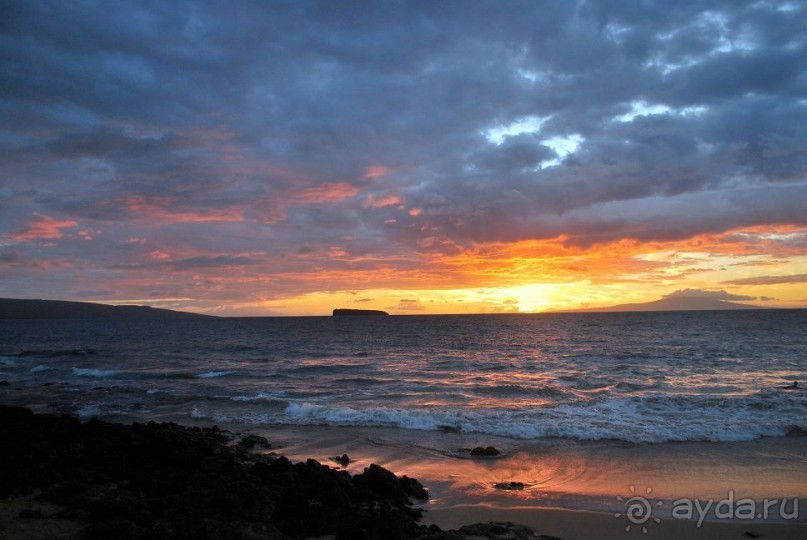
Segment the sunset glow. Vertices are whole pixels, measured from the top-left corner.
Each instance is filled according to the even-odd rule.
[[[0,297],[134,303],[221,315],[328,315],[334,307],[380,309],[396,314],[541,312],[651,301],[687,288],[759,307],[807,307],[807,115],[805,6],[773,1],[717,4],[710,11],[694,5],[600,8],[594,3],[527,3],[523,9],[501,10],[474,4],[446,14],[437,2],[389,14],[384,3],[338,7],[323,3],[230,7],[177,2],[156,10],[134,3],[107,9],[52,3],[19,2],[3,23],[4,76],[0,187]]]

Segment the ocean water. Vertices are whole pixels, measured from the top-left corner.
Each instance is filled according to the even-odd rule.
[[[782,437],[795,428],[807,430],[807,310],[762,310],[756,311],[450,316],[250,318],[163,321],[41,320],[0,321],[0,379],[10,383],[0,387],[0,403],[23,405],[39,410],[121,421],[165,420],[214,422],[249,427],[320,425],[378,427],[415,437],[425,432],[476,434],[518,441],[551,439],[614,440],[635,443],[750,441],[762,437]],[[796,381],[802,383],[798,389],[782,388]]]

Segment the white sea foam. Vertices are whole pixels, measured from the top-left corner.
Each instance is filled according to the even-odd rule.
[[[203,379],[220,377],[236,373],[236,371],[210,371],[196,375],[197,378],[205,378]]]
[[[118,371],[112,370],[105,370],[89,368],[79,368],[73,367],[72,369],[73,375],[77,376],[96,377],[105,377],[114,375],[118,373]]]
[[[34,367],[32,367],[29,371],[32,373],[34,373],[46,371],[50,369],[49,367],[42,365],[38,365]]]
[[[131,406],[127,406],[116,403],[114,404],[100,402],[102,403],[89,403],[78,409],[75,414],[80,418],[83,419],[113,415],[128,415],[133,413],[140,414],[148,414],[152,412],[151,409],[140,406],[136,404]]]
[[[102,415],[101,405],[96,403],[90,403],[80,408],[76,413],[77,416],[82,419],[86,419],[96,417]]]
[[[211,420],[216,423],[235,423],[261,425],[269,423],[269,418],[265,415],[258,415],[248,414],[243,417],[239,416],[230,416],[218,413],[209,413],[200,409],[197,407],[193,407],[190,412],[190,417],[195,419],[206,420]]]
[[[478,433],[522,439],[557,437],[591,440],[613,439],[634,442],[707,441],[737,441],[750,440],[763,436],[783,436],[792,426],[807,429],[807,419],[804,415],[807,398],[788,396],[771,399],[762,397],[737,399],[692,397],[688,398],[655,396],[648,398],[617,398],[586,405],[561,405],[549,408],[516,411],[502,410],[475,410],[415,409],[384,407],[357,408],[347,407],[331,407],[310,403],[292,403],[285,410],[284,422],[314,424],[384,426],[420,430],[434,430],[450,426],[471,433]]]

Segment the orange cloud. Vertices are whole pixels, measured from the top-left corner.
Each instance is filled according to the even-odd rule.
[[[753,271],[754,261],[766,266],[772,260],[778,261],[775,272],[789,272],[786,280],[780,276],[765,282],[802,281],[805,255],[780,260],[771,258],[781,250],[780,243],[799,243],[807,230],[784,226],[735,230],[720,234],[702,235],[683,241],[645,243],[628,239],[589,247],[568,244],[565,236],[544,240],[528,240],[510,243],[490,243],[465,246],[453,244],[451,250],[441,249],[374,258],[354,255],[342,249],[331,251],[313,266],[305,266],[277,277],[295,285],[296,291],[321,291],[322,310],[332,305],[334,291],[367,291],[386,289],[396,296],[395,300],[419,298],[422,303],[407,302],[394,308],[399,311],[422,305],[425,312],[542,311],[587,306],[593,307],[655,300],[675,290],[690,288],[709,290],[726,287],[720,283],[736,284],[728,293],[758,298],[760,294],[744,287],[756,284],[758,279],[736,280],[739,276],[729,267],[742,262],[744,271]],[[798,305],[798,284],[769,292],[777,299],[776,306]],[[303,300],[292,294],[288,298],[290,308]],[[770,305],[771,299],[757,298]],[[391,306],[389,302],[378,306],[384,308]]]
[[[255,313],[315,314],[328,313],[336,304],[355,300],[350,290],[378,299],[374,308],[405,312],[441,313],[454,312],[537,311],[649,301],[679,289],[726,289],[728,293],[759,297],[763,294],[779,299],[764,305],[797,306],[804,295],[803,285],[783,282],[798,281],[805,275],[807,257],[796,249],[807,236],[807,229],[789,226],[738,229],[719,234],[701,235],[682,241],[644,243],[632,239],[591,246],[569,244],[563,235],[546,240],[468,244],[453,243],[436,227],[426,227],[422,238],[428,246],[413,250],[410,244],[391,244],[385,252],[365,251],[348,236],[317,249],[291,250],[278,260],[264,253],[212,253],[176,244],[157,244],[157,239],[130,238],[132,262],[118,267],[128,273],[126,279],[107,287],[142,295],[158,290],[175,297],[201,295],[207,303],[234,305],[253,297],[272,281],[272,304],[254,306]],[[797,255],[780,257],[781,253],[790,250]],[[150,246],[141,252],[137,249],[142,243]],[[765,289],[755,290],[749,287],[765,285]],[[153,207],[144,204],[143,213]]]
[[[15,241],[25,241],[35,239],[58,239],[64,237],[64,233],[61,229],[79,226],[76,221],[59,221],[45,215],[37,215],[38,219],[27,222],[27,230],[12,237]]]
[[[766,285],[789,284],[794,284],[807,283],[807,274],[799,274],[795,275],[758,276],[728,280],[722,283],[737,285]]]
[[[685,241],[644,243],[628,239],[586,248],[567,244],[565,235],[547,240],[527,240],[518,242],[476,244],[464,247],[456,244],[446,245],[436,236],[426,238],[421,248],[438,248],[432,253],[421,252],[417,263],[419,269],[412,281],[420,281],[423,288],[512,286],[528,283],[568,283],[585,281],[591,284],[630,283],[652,285],[677,283],[697,276],[708,281],[707,276],[720,271],[721,265],[753,258],[766,265],[765,257],[780,256],[786,251],[795,258],[804,254],[797,249],[807,231],[786,227],[736,230],[721,234],[701,235]]]
[[[304,189],[293,194],[292,197],[296,202],[306,204],[316,204],[339,201],[356,196],[361,189],[346,182],[334,182],[332,183],[326,183],[316,186]]]

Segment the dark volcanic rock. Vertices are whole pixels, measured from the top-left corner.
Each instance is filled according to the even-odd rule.
[[[249,434],[242,437],[240,441],[237,444],[237,446],[247,450],[250,450],[255,448],[266,449],[271,448],[269,441],[264,437],[256,435]]]
[[[426,528],[416,525],[422,510],[409,506],[409,497],[428,498],[428,494],[420,483],[405,476],[401,478],[374,464],[356,477],[311,460],[296,464],[283,457],[273,458],[247,452],[243,446],[227,446],[230,436],[217,428],[186,428],[173,423],[120,425],[94,421],[83,423],[72,417],[34,414],[27,409],[0,406],[0,499],[39,492],[38,498],[64,507],[61,518],[87,523],[86,538],[170,538],[285,539],[334,535],[340,539],[413,539]]]
[[[517,491],[523,490],[525,488],[525,484],[518,482],[514,482],[506,482],[498,483],[494,484],[494,488],[502,490]]]
[[[18,517],[25,519],[41,519],[45,516],[41,511],[33,509],[24,509],[19,512]]]
[[[428,500],[429,496],[428,492],[419,481],[404,475],[398,480],[405,493],[417,499]]]
[[[458,533],[467,537],[480,537],[487,538],[491,540],[534,540],[539,538],[532,530],[526,527],[509,522],[490,522],[486,524],[477,524],[464,526],[458,529]]]
[[[556,537],[545,535],[539,535],[529,528],[509,522],[490,522],[483,524],[466,525],[457,530],[441,531],[437,526],[432,526],[418,537],[422,540],[478,540],[482,539],[491,540],[562,540]]]
[[[479,446],[474,448],[471,452],[471,456],[483,456],[487,457],[499,455],[500,451],[493,446],[483,447]]]
[[[369,468],[365,468],[364,472],[353,477],[353,482],[359,489],[377,493],[384,499],[392,501],[398,504],[406,504],[410,497],[428,500],[428,493],[418,481],[404,476],[399,479],[394,473],[375,464],[371,464]]]

